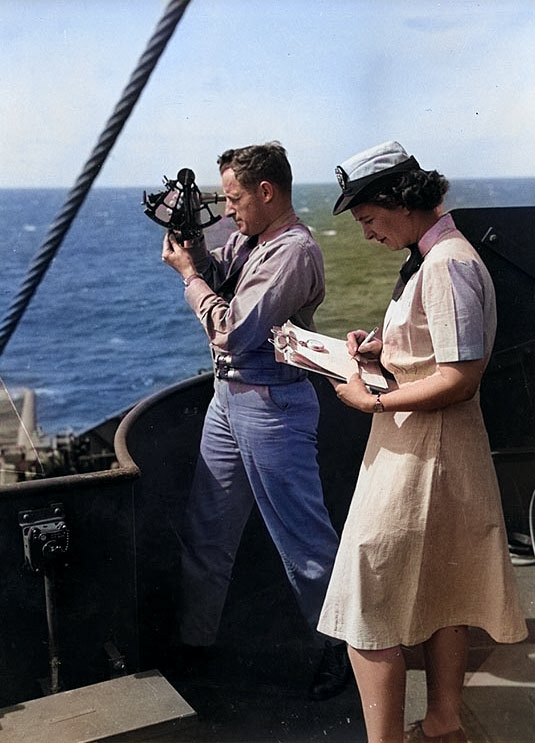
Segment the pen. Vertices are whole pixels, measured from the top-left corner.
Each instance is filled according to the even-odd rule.
[[[371,330],[365,338],[359,345],[359,347],[371,341],[374,337],[376,333],[379,329],[379,327],[378,326]]]

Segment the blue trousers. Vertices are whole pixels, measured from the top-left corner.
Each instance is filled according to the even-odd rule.
[[[316,435],[319,413],[317,396],[309,379],[289,384],[265,386],[216,379],[214,395],[207,412],[191,495],[186,508],[183,535],[181,641],[191,645],[210,645],[215,642],[236,555],[243,531],[255,501],[281,558],[289,581],[303,615],[317,638],[316,627],[338,546],[338,537],[332,525],[324,503],[317,459]]]

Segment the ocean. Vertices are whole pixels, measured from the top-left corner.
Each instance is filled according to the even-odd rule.
[[[183,299],[182,284],[177,274],[161,261],[161,246],[164,230],[146,217],[141,206],[142,188],[92,189],[0,358],[0,376],[8,389],[29,388],[36,392],[36,414],[41,429],[49,435],[68,430],[78,434],[127,409],[154,392],[210,368],[210,356],[204,331]],[[67,189],[30,189],[0,190],[0,317],[4,317],[26,276],[26,272],[64,202]],[[535,204],[535,179],[452,180],[445,208],[485,206],[522,206]],[[339,191],[336,184],[294,186],[294,206],[305,222],[313,227],[320,246],[324,235],[331,241],[339,226],[329,213]],[[226,220],[215,229],[231,230]]]

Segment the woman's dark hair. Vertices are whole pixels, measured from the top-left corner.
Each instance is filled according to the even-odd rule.
[[[261,145],[254,145],[236,149],[230,149],[224,152],[218,159],[220,174],[229,168],[233,170],[237,180],[246,190],[253,190],[261,181],[268,181],[276,185],[285,193],[291,193],[292,181],[292,171],[284,148],[277,140]]]
[[[359,199],[360,203],[373,203],[388,209],[394,209],[399,206],[405,207],[411,210],[419,209],[425,211],[433,210],[442,203],[443,199],[449,188],[449,183],[446,178],[435,170],[431,171],[418,170],[412,170],[376,181],[362,193]]]

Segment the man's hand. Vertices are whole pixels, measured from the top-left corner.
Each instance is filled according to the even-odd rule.
[[[192,246],[192,244],[185,240],[184,245],[180,243],[172,230],[166,232],[163,242],[162,260],[173,268],[185,279],[189,276],[197,272],[189,251]]]

